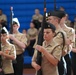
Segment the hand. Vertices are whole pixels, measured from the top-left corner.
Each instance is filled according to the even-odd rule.
[[[44,47],[40,46],[41,45],[36,45],[36,47],[35,47],[38,51],[43,52],[45,50]]]
[[[76,35],[75,33],[75,37],[76,39]]]
[[[72,48],[72,50],[75,54],[76,52],[76,48]]]
[[[35,63],[34,62],[33,66],[37,72],[41,67],[41,66]]]
[[[71,44],[71,40],[69,39],[67,39],[66,42],[67,45],[70,45]]]
[[[2,71],[1,67],[0,69],[0,73]]]
[[[3,53],[4,52],[0,51],[0,55],[3,55]]]
[[[14,35],[10,34],[9,33],[9,38],[12,40],[15,38]]]

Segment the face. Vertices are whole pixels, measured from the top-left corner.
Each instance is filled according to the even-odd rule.
[[[67,21],[69,17],[67,13],[66,15],[66,19]]]
[[[62,11],[66,10],[62,7],[59,9]]]
[[[8,35],[6,34],[1,34],[1,41],[4,42],[5,42],[8,37]]]
[[[2,15],[2,10],[0,10],[0,15]]]
[[[0,28],[2,28],[2,24],[0,24]]]
[[[16,24],[14,24],[13,27],[13,31],[17,31],[19,28],[20,27]]]
[[[44,40],[49,41],[54,37],[55,33],[53,33],[51,29],[44,29]]]
[[[60,24],[61,24],[65,23],[66,17],[64,17],[60,20]]]
[[[37,8],[35,11],[36,16],[37,15],[39,14],[39,10]]]
[[[76,16],[74,19],[75,23],[76,21]]]
[[[54,25],[56,24],[56,20],[53,16],[49,16],[51,17],[48,17],[48,22]]]
[[[21,32],[24,34],[28,33],[27,32],[25,29]]]
[[[34,24],[32,23],[30,23],[30,28],[34,28]]]

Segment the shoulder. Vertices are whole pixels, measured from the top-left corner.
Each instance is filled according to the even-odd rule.
[[[61,35],[63,34],[66,35],[66,33],[62,28],[58,28],[60,29],[56,30],[56,34]]]
[[[74,33],[75,31],[76,30],[70,27],[68,27],[69,31],[69,33]]]
[[[1,15],[6,17],[6,15],[4,14]]]
[[[53,50],[61,50],[61,45],[57,42],[54,40],[53,41],[51,44],[51,48],[52,46]]]
[[[16,36],[20,37],[24,37],[25,39],[25,34],[21,33],[20,33]]]
[[[20,33],[17,35],[21,35],[22,36],[26,34]]]
[[[14,45],[10,43],[10,45],[9,43],[10,48],[15,48],[15,46]]]
[[[36,30],[38,29],[34,28],[35,31],[38,31]]]
[[[28,32],[32,29],[30,28],[26,31]]]
[[[34,17],[36,17],[36,15],[31,16]]]
[[[9,45],[11,46],[15,46],[14,45],[10,43]]]
[[[39,16],[43,17],[44,16],[40,14]]]
[[[55,37],[61,37],[62,39],[63,36],[66,37],[66,33],[62,30],[58,32],[57,32]]]

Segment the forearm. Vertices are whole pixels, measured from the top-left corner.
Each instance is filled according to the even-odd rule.
[[[36,62],[32,61],[32,63],[31,64],[33,68],[35,64],[36,66]]]
[[[72,52],[76,53],[76,48],[72,48]]]
[[[32,67],[36,69],[35,70],[39,71],[38,70],[42,67],[35,62],[36,61],[32,61]]]
[[[16,57],[12,55],[8,55],[4,53],[1,55],[7,59],[9,59],[14,60],[15,58]]]
[[[21,42],[15,38],[14,39],[13,41],[17,44],[17,45],[23,49],[27,47],[26,46],[23,42]]]
[[[58,61],[52,54],[48,53],[45,49],[43,53],[44,54],[48,61],[55,66],[58,64]]]

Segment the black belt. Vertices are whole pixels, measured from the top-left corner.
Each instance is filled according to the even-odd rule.
[[[16,56],[18,57],[23,55],[24,54],[20,54],[18,55]]]

